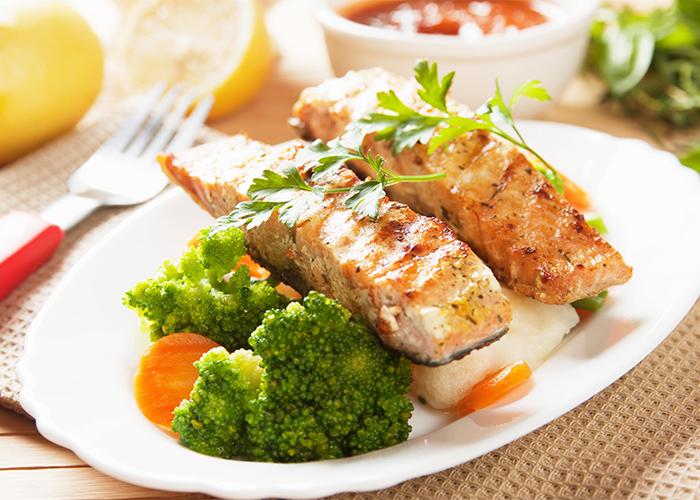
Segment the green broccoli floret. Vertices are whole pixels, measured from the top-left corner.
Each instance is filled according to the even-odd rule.
[[[245,455],[248,447],[248,441],[245,429],[245,420],[247,403],[258,396],[262,372],[258,357],[248,350],[238,350],[230,355],[224,348],[216,348],[203,355],[201,359],[195,363],[199,376],[191,394],[191,398],[182,402],[174,411],[175,417],[172,423],[172,429],[180,435],[181,442],[191,449],[204,454],[226,458]]]
[[[250,344],[261,357],[265,371],[261,388],[261,396],[251,402],[247,418],[251,457],[257,460],[284,462],[295,462],[351,456],[390,446],[406,440],[410,431],[408,423],[413,407],[406,395],[410,391],[411,365],[409,361],[382,348],[376,336],[359,320],[351,320],[351,314],[336,302],[318,293],[312,292],[305,299],[303,305],[294,302],[284,310],[267,312],[262,325],[251,335]]]
[[[248,346],[248,337],[260,323],[265,311],[283,306],[284,300],[267,281],[252,280],[247,266],[240,266],[235,272],[231,272],[245,252],[245,239],[241,230],[231,227],[217,232],[207,228],[201,231],[199,245],[190,247],[179,260],[165,262],[154,276],[139,283],[126,293],[124,304],[138,312],[147,324],[152,342],[170,333],[189,332],[205,335],[231,351]]]
[[[196,449],[221,450],[220,456],[229,456],[231,450],[239,456],[259,461],[298,462],[351,456],[390,446],[405,441],[411,429],[408,423],[413,407],[406,395],[410,391],[411,367],[410,361],[383,349],[375,335],[363,324],[335,301],[313,291],[301,303],[292,303],[283,310],[268,311],[261,326],[251,335],[250,342],[263,370],[258,396],[249,400],[240,396],[240,376],[247,377],[243,370],[231,368],[238,373],[225,375],[216,370],[218,380],[232,379],[232,383],[198,385],[192,393],[190,401],[179,408],[180,412],[200,401],[215,400],[217,404],[199,412],[189,426],[201,425],[204,430],[211,421],[212,429],[200,432],[203,440],[211,440],[209,445],[198,444]],[[198,439],[183,438],[182,442],[189,446]],[[224,448],[221,442],[236,442]],[[179,423],[176,431],[184,434]],[[240,419],[243,410],[245,422]]]

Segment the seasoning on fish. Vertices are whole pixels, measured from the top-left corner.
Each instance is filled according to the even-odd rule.
[[[613,285],[623,284],[631,278],[632,270],[617,251],[566,201],[516,146],[485,130],[473,130],[458,137],[432,154],[427,154],[428,146],[419,143],[393,157],[390,143],[374,141],[374,134],[367,134],[363,147],[385,158],[388,169],[400,175],[422,175],[446,172],[446,178],[428,183],[392,185],[387,191],[392,199],[408,205],[416,212],[444,220],[485,262],[504,285],[522,294],[550,304],[562,304],[593,296]],[[423,114],[432,114],[436,111],[418,97],[418,84],[413,80],[406,80],[379,69],[350,72],[344,77],[327,80],[320,85],[303,91],[293,110],[293,121],[304,138],[328,141],[343,134],[347,125],[378,109],[377,93],[393,90],[407,106]],[[470,117],[474,115],[464,106],[448,99],[451,113]],[[350,165],[361,176],[372,175],[360,162]]]
[[[245,230],[249,254],[276,277],[303,293],[313,289],[337,300],[352,312],[359,314],[385,344],[417,363],[435,366],[449,362],[498,339],[507,331],[512,315],[511,307],[492,273],[442,221],[416,214],[404,205],[383,198],[376,221],[358,216],[344,206],[349,193],[326,194],[323,200],[310,204],[290,231],[274,216],[256,228]],[[284,147],[267,146],[241,135],[159,158],[164,171],[174,183],[180,186],[202,207],[216,217],[228,215],[238,203],[249,199],[246,193],[254,178],[261,177],[264,169],[277,170],[284,160],[294,161],[302,146],[300,142]],[[346,167],[337,174],[320,180],[324,188],[350,187],[361,181]]]

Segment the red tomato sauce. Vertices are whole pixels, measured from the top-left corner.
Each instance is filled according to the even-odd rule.
[[[504,33],[515,30],[520,30],[545,23],[549,19],[535,8],[530,0],[439,0],[435,1],[423,0],[377,0],[352,3],[344,7],[340,14],[350,20],[365,25],[400,31],[431,34],[475,36]]]

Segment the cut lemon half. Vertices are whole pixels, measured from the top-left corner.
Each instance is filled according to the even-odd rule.
[[[0,0],[0,165],[10,162],[70,129],[79,122],[92,105],[100,90],[103,77],[103,51],[98,38],[83,17],[65,2],[58,0]]]
[[[201,96],[207,93],[213,94],[216,100],[209,119],[215,119],[232,113],[254,97],[267,79],[274,61],[272,46],[264,21],[263,10],[257,0],[140,0],[132,6],[123,23],[114,46],[115,78],[122,91],[128,94],[141,93],[160,80],[170,84],[179,84],[186,89],[191,89]]]

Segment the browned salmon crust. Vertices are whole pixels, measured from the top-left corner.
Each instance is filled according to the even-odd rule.
[[[459,137],[444,149],[428,155],[426,146],[420,144],[393,157],[388,143],[373,141],[373,134],[366,137],[364,147],[382,155],[387,160],[386,168],[401,175],[420,175],[447,172],[446,178],[428,183],[401,183],[388,188],[390,198],[408,205],[418,213],[441,218],[481,257],[503,284],[522,294],[550,304],[561,304],[596,295],[611,286],[625,283],[632,277],[632,270],[617,251],[587,224],[582,214],[575,210],[515,146],[484,130],[475,130]],[[349,122],[361,118],[378,107],[377,92],[393,90],[411,108],[426,114],[436,112],[417,97],[417,84],[376,69],[348,73],[345,77],[328,80],[317,87],[306,89],[294,107],[294,121],[306,139],[319,138],[326,142],[341,135]],[[468,116],[474,115],[464,106],[450,102],[451,111]],[[362,164],[352,164],[360,176],[373,174]]]
[[[506,332],[512,316],[511,307],[492,273],[442,221],[418,215],[404,205],[383,199],[377,221],[357,216],[343,206],[348,193],[328,194],[304,211],[291,232],[274,217],[257,228],[246,230],[247,245],[252,257],[270,270],[275,276],[303,293],[313,289],[336,299],[353,313],[359,314],[389,348],[399,351],[414,362],[430,365],[442,364],[465,355],[472,350],[493,342]],[[276,148],[239,136],[189,149],[175,156],[161,157],[161,166],[172,181],[185,189],[195,201],[214,216],[228,215],[239,202],[250,199],[245,194],[253,179],[260,176],[265,169],[276,170],[283,160],[294,160],[302,143]],[[324,183],[324,187],[349,187],[361,182],[350,169],[342,169],[340,173]]]

